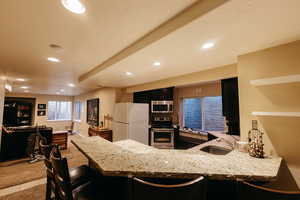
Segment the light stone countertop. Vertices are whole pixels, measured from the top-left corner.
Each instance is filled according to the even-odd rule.
[[[282,159],[278,157],[274,158],[259,159],[251,157],[246,153],[242,153],[235,150],[225,155],[215,155],[200,151],[200,145],[188,150],[157,149],[137,142],[132,140],[125,140],[112,143],[100,137],[84,137],[79,135],[72,137],[72,143],[93,163],[93,167],[97,168],[103,175],[112,176],[128,176],[151,177],[190,178],[195,178],[201,175],[205,175],[211,179],[232,180],[239,178],[251,181],[271,181],[276,179]]]

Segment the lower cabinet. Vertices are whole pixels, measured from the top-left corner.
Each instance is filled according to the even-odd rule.
[[[101,129],[95,128],[90,127],[88,131],[89,136],[99,136],[107,140],[112,142],[112,130],[105,129]]]
[[[36,134],[36,128],[34,127],[22,128],[24,127],[16,127],[18,128],[13,128],[7,132],[7,130],[2,130],[1,140],[1,144],[0,161],[13,160],[28,157],[28,140],[32,134]],[[46,128],[40,128],[39,131],[42,136],[46,138],[49,143],[51,143],[52,139],[52,128],[44,127]]]
[[[236,200],[236,183],[235,181],[223,180],[208,180],[207,187],[207,200],[218,200],[222,199],[227,200]]]
[[[100,181],[101,186],[100,186],[105,192],[104,196],[110,199],[127,200],[131,200],[133,199],[132,188],[132,180],[131,178],[121,177],[101,176],[100,178],[101,182]],[[237,200],[236,197],[236,183],[235,181],[213,180],[208,180],[207,183],[207,200],[222,200],[220,199],[229,200]],[[170,179],[170,182],[176,182],[177,180],[179,183],[181,179]],[[151,182],[152,182],[152,179],[147,178],[145,179]],[[156,183],[160,179],[155,179]],[[166,179],[164,179],[164,182],[166,182]],[[147,193],[145,193],[146,197]]]

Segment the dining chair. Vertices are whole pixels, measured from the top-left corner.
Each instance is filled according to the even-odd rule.
[[[75,187],[72,183],[72,178],[71,173],[69,170],[67,160],[66,158],[62,158],[61,154],[57,146],[54,146],[56,147],[52,149],[50,156],[51,162],[53,168],[55,185],[56,189],[56,192],[60,200],[99,200],[101,195],[100,192],[99,187],[97,187],[97,182],[96,177],[98,176],[94,176],[94,179],[90,179],[86,182]]]
[[[54,195],[54,197],[58,195],[56,194],[55,189],[54,175],[51,161],[50,160],[50,155],[52,148],[56,145],[51,144],[47,144],[46,140],[43,137],[40,141],[40,148],[41,152],[44,156],[44,162],[46,169],[47,180],[46,185],[46,200],[51,200],[53,195]]]
[[[157,179],[154,181],[143,180],[139,178],[133,178],[132,187],[131,199],[134,200],[184,200],[206,200],[207,184],[205,178],[202,176],[192,180],[186,180],[188,179],[183,180],[161,179]]]
[[[252,200],[256,199],[271,200],[299,200],[300,198],[300,191],[289,191],[277,190],[255,185],[241,180],[237,180],[237,195],[236,200]]]

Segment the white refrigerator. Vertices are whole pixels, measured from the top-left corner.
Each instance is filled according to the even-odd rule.
[[[149,104],[131,103],[116,103],[114,110],[112,127],[113,129],[113,142],[126,139],[131,139],[147,145],[148,145],[149,131]]]

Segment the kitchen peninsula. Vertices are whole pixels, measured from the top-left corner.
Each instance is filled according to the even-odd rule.
[[[234,150],[225,155],[214,155],[198,150],[196,146],[189,150],[169,150],[157,149],[137,142],[132,140],[125,140],[113,143],[98,137],[90,137],[76,136],[72,138],[72,143],[89,159],[91,166],[97,169],[105,176],[131,176],[144,177],[167,178],[194,178],[202,175],[206,176],[210,179],[221,180],[234,180],[238,178],[250,181],[272,181],[276,179],[282,159],[278,157],[261,159],[251,157],[246,153],[242,153],[238,151]]]

